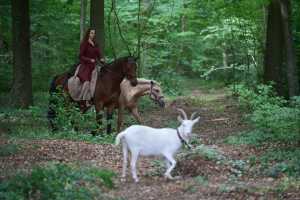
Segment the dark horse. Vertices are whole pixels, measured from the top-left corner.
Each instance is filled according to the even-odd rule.
[[[136,73],[137,67],[136,60],[138,59],[131,56],[116,59],[115,61],[102,67],[97,79],[93,101],[96,111],[96,119],[99,125],[103,124],[102,123],[102,109],[103,111],[105,106],[107,109],[107,120],[112,119],[112,113],[114,108],[118,105],[118,101],[120,93],[120,84],[125,77],[129,80],[132,86],[137,86],[137,78]],[[71,72],[67,72],[57,76],[52,80],[50,88],[50,97],[49,106],[48,117],[52,130],[56,128],[54,124],[54,119],[56,115],[53,104],[55,103],[51,98],[51,94],[58,92],[57,88],[58,86],[62,87],[64,92],[68,93],[68,89],[67,84],[69,78],[74,75],[74,70]],[[81,111],[84,112],[88,109],[80,104],[83,102],[77,102],[80,106]],[[111,125],[112,124],[108,123],[107,128],[107,133],[111,133]]]

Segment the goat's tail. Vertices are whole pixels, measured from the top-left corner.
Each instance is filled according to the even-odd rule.
[[[115,143],[116,146],[120,144],[121,139],[123,138],[126,133],[124,130],[123,132],[119,133],[116,138]]]

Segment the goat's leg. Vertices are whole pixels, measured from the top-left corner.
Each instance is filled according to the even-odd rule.
[[[139,123],[140,124],[142,124],[142,119],[139,114],[138,111],[137,107],[134,107],[130,109],[130,110],[134,117]]]
[[[165,164],[167,170],[171,165],[171,164],[168,159],[165,159]]]
[[[176,164],[176,162],[172,155],[167,154],[163,156],[167,157],[166,158],[171,164],[171,165],[166,171],[164,175],[166,178],[173,179],[173,177],[171,175],[171,171],[175,168]]]
[[[126,142],[122,142],[123,155],[123,159],[122,174],[122,178],[125,178],[126,176],[127,165],[128,157],[128,150]]]
[[[138,157],[138,152],[132,151],[131,154],[131,164],[130,162],[131,166],[131,170],[132,176],[135,181],[136,182],[140,181],[139,180],[137,176],[136,168],[136,164]]]

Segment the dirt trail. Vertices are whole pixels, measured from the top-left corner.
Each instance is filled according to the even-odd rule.
[[[141,158],[138,163],[140,183],[134,184],[129,174],[127,181],[123,182],[118,178],[114,179],[117,187],[109,192],[109,196],[135,200],[146,199],[246,199],[276,199],[280,198],[289,199],[300,199],[297,193],[293,193],[281,194],[274,192],[274,188],[279,181],[275,179],[261,176],[251,172],[248,168],[241,169],[239,165],[247,165],[246,158],[254,150],[250,147],[244,146],[237,147],[228,145],[223,142],[223,138],[249,128],[242,121],[242,114],[237,108],[235,101],[230,98],[225,96],[223,91],[215,91],[211,93],[195,90],[190,97],[180,97],[170,102],[167,108],[162,111],[158,108],[150,109],[145,120],[145,124],[155,127],[162,127],[166,126],[175,120],[178,114],[173,107],[179,107],[185,109],[189,114],[195,111],[200,112],[201,120],[200,124],[195,127],[196,141],[200,138],[203,149],[212,152],[218,152],[212,158],[204,154],[190,154],[185,150],[184,152],[186,156],[178,159],[178,164],[173,173],[183,177],[177,180],[171,181],[165,180],[161,175],[163,171],[158,160],[151,158]],[[120,149],[110,145],[89,144],[84,142],[77,142],[61,140],[24,140],[22,145],[24,150],[20,153],[10,156],[0,158],[0,180],[4,178],[15,169],[27,169],[36,164],[42,164],[51,161],[55,161],[67,163],[75,163],[90,164],[101,167],[108,168],[119,174],[121,170],[121,163],[122,161]],[[9,142],[2,140],[0,144],[1,145]]]

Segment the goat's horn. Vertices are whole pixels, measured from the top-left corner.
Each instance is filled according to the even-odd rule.
[[[184,118],[184,119],[188,119],[187,116],[187,115],[183,109],[179,108],[176,109],[180,112],[181,112]]]
[[[199,112],[193,112],[191,116],[190,120],[193,120],[198,113]]]

